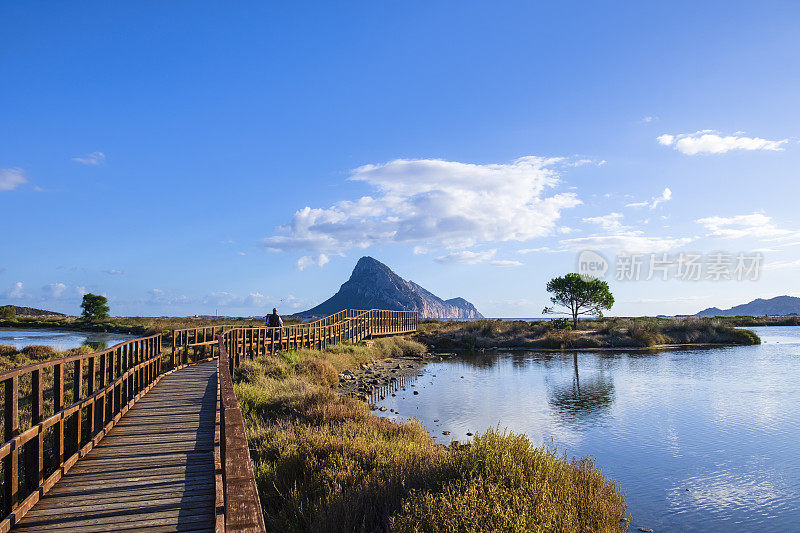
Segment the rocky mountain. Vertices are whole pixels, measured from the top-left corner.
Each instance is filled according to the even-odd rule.
[[[736,316],[740,315],[755,316],[765,316],[763,315],[776,316],[800,315],[800,298],[788,296],[778,296],[770,299],[755,299],[748,303],[735,306],[729,309],[720,309],[716,307],[707,308],[697,313],[695,316]]]
[[[396,274],[387,266],[371,257],[362,257],[357,263],[350,277],[331,298],[311,309],[297,314],[299,316],[325,316],[347,308],[362,309],[377,309],[418,311],[420,318],[483,318],[474,305],[462,298],[443,300],[412,281],[406,281]]]

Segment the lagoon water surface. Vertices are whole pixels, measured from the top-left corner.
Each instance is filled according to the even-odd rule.
[[[417,417],[439,442],[470,440],[466,433],[480,433],[492,427],[528,434],[537,444],[549,443],[572,456],[592,455],[604,473],[621,484],[633,520],[631,532],[642,526],[658,531],[800,531],[800,327],[753,327],[762,339],[763,345],[644,353],[547,353],[525,352],[472,354],[427,365],[413,386],[376,403],[407,417]]]
[[[81,346],[85,344],[89,344],[98,349],[103,349],[136,337],[127,334],[104,332],[90,332],[36,328],[0,328],[0,345],[9,345],[19,349],[29,345],[46,345],[60,351]]]

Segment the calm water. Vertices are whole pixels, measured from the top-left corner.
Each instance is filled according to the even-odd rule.
[[[0,328],[0,344],[13,346],[17,348],[22,348],[29,345],[48,345],[59,351],[81,346],[85,344],[90,344],[99,350],[136,337],[127,334],[95,332],[87,332],[47,329],[34,329]]]
[[[605,474],[622,485],[633,521],[631,532],[642,526],[662,531],[800,531],[800,327],[763,327],[755,329],[765,343],[759,346],[664,352],[654,354],[608,353],[547,354],[524,352],[471,356],[428,365],[414,386],[376,403],[420,419],[437,441],[468,440],[466,432],[482,432],[491,427],[527,433],[536,443],[552,443],[572,456],[592,455]]]

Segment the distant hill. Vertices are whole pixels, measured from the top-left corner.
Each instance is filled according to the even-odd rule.
[[[358,261],[350,277],[335,295],[313,308],[295,315],[300,316],[325,316],[347,308],[362,309],[377,309],[418,311],[420,318],[483,318],[474,305],[462,298],[442,299],[412,281],[406,281],[392,271],[389,267],[373,258],[364,256]]]
[[[788,296],[778,296],[770,299],[755,299],[748,303],[735,306],[728,309],[720,309],[716,307],[707,308],[697,313],[695,316],[738,316],[742,315],[747,316],[781,316],[800,315],[800,298]]]
[[[4,309],[9,307],[14,309],[16,316],[27,317],[31,317],[54,316],[62,317],[69,316],[64,314],[51,311],[27,307],[22,307],[11,305],[4,305],[0,307],[0,313]]]

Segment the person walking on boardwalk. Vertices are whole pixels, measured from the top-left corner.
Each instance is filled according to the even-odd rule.
[[[278,314],[276,308],[273,307],[272,314],[266,316],[266,326],[272,328],[281,328],[277,330],[277,339],[273,332],[273,342],[276,341],[279,347],[278,350],[282,349],[283,345],[282,340],[282,330],[283,322],[281,318]]]
[[[267,327],[282,327],[283,323],[282,319],[278,314],[276,308],[273,308],[272,313],[266,317],[266,323]]]

